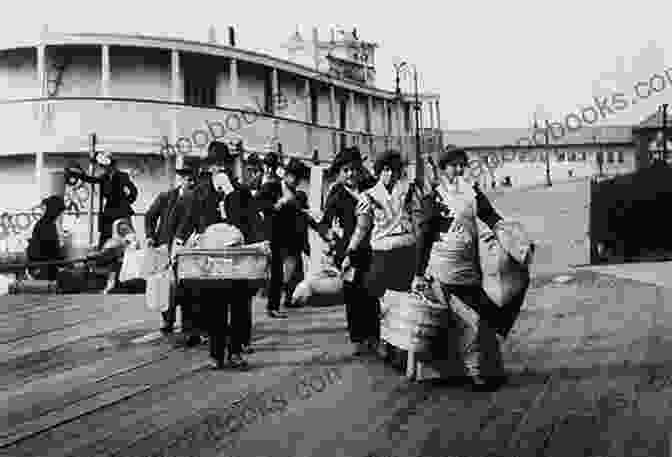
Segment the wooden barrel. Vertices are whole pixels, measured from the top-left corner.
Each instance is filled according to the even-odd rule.
[[[450,329],[455,325],[451,308],[440,303],[430,301],[416,294],[388,290],[381,301],[381,308],[383,316],[381,320],[381,338],[392,345],[405,350],[421,353],[431,353],[436,352],[437,348],[448,346]]]

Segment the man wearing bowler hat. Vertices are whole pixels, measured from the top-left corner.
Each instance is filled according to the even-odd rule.
[[[255,210],[251,193],[235,179],[233,171],[235,159],[224,143],[214,142],[209,147],[205,165],[208,166],[211,178],[209,182],[203,184],[189,204],[189,215],[184,223],[178,228],[175,241],[177,246],[182,246],[192,233],[202,234],[211,224],[226,223],[237,227],[242,233],[246,241],[254,239],[254,230]],[[247,318],[246,314],[247,302],[250,292],[247,281],[237,281],[231,285],[214,281],[201,282],[194,280],[184,286],[186,302],[193,299],[201,301],[205,309],[201,317],[208,330],[210,343],[210,354],[215,362],[215,368],[220,369],[225,368],[225,353],[228,348],[228,361],[233,368],[245,368],[247,363],[242,356],[242,348]]]
[[[195,170],[189,166],[184,166],[175,170],[177,178],[177,184],[174,189],[160,193],[156,198],[146,213],[145,218],[145,232],[149,247],[156,247],[165,245],[171,248],[178,227],[187,215],[185,202],[195,186]],[[164,324],[160,331],[166,333],[172,333],[176,316],[176,308],[173,300],[168,310],[162,313]]]

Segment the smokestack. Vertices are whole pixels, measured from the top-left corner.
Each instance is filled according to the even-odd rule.
[[[217,42],[216,35],[216,30],[214,26],[210,26],[208,33],[208,42],[213,44]]]
[[[229,26],[228,28],[229,36],[229,46],[234,47],[236,46],[235,37],[235,30],[233,26]]]
[[[319,64],[320,58],[318,45],[319,43],[319,39],[318,28],[314,26],[313,31],[313,37],[314,65],[316,70],[320,69],[319,68]]]

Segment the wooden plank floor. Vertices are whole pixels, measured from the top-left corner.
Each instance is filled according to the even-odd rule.
[[[125,456],[345,456],[568,456],[669,456],[670,404],[672,393],[672,365],[668,359],[672,343],[672,293],[666,289],[584,271],[564,285],[536,277],[524,312],[504,350],[511,381],[496,393],[473,393],[433,378],[409,385],[399,371],[373,358],[355,359],[349,356],[343,307],[296,310],[288,320],[266,320],[262,301],[255,302],[255,353],[249,357],[251,368],[248,372],[209,371],[207,348],[175,349],[170,338],[153,336],[160,324],[159,314],[146,311],[141,296],[12,296],[0,298],[0,456]]]

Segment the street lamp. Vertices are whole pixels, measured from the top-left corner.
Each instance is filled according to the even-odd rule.
[[[416,153],[416,158],[415,177],[416,181],[422,181],[423,177],[424,167],[422,166],[421,155],[420,132],[420,113],[421,107],[419,99],[418,74],[416,65],[412,65],[413,69],[414,87],[414,98],[415,122],[416,126],[415,131]],[[400,75],[402,70],[404,69],[408,70],[409,64],[405,61],[394,65],[396,76],[396,95],[400,100],[402,97],[400,86]]]
[[[393,64],[395,70],[396,78],[396,91],[395,91],[398,98],[401,98],[400,79],[401,70],[407,67],[407,63],[404,61],[401,62],[397,64]]]
[[[548,128],[544,129],[545,145],[544,149],[545,149],[546,176],[546,184],[548,187],[552,186],[551,178],[550,173],[550,160],[549,139],[549,135]],[[537,118],[535,112],[534,120],[534,124],[535,134],[538,129],[538,125]],[[534,139],[534,134],[533,137]]]
[[[599,177],[603,177],[603,166],[604,160],[602,148],[601,143],[598,143],[598,137],[594,135],[593,137],[594,143],[598,146],[598,150],[596,155],[596,159],[599,169]]]
[[[667,114],[668,104],[662,104],[662,139],[663,145],[662,154],[662,158],[665,163],[667,163],[667,157],[668,153],[667,148],[667,136],[666,132],[667,128]]]

